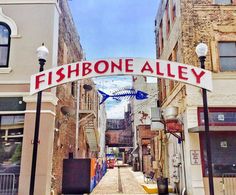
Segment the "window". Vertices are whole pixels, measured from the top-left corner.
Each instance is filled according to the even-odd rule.
[[[236,132],[225,131],[223,132],[216,132],[212,131],[211,133],[210,131],[211,143],[212,165],[213,172],[213,176],[216,177],[221,177],[223,174],[228,173],[236,173],[236,164],[235,166],[236,158],[235,152],[236,148]],[[203,176],[206,177],[208,176],[207,165],[207,156],[205,144],[205,135],[204,133],[200,133],[200,138],[201,156],[202,162]]]
[[[72,82],[71,85],[71,95],[74,97],[76,97],[77,89],[76,88],[77,86],[75,82]]]
[[[236,71],[236,42],[219,42],[219,51],[220,63],[220,67],[221,71]]]
[[[12,186],[12,182],[16,183],[14,184],[15,189],[14,194],[17,194],[19,183],[20,170],[22,147],[23,138],[24,120],[24,116],[23,114],[19,114],[17,115],[0,115],[0,169],[0,173],[5,174],[14,174],[15,176],[14,181],[9,177],[5,177],[5,186],[8,187]],[[2,189],[6,189],[8,188],[4,188],[4,184]],[[2,192],[5,194],[6,190]],[[4,176],[3,179],[4,181]]]
[[[215,0],[215,4],[232,4],[232,0]]]
[[[170,94],[173,89],[174,87],[174,82],[175,81],[171,80],[169,82],[169,92]],[[171,54],[168,60],[170,61],[174,61],[174,59],[172,55],[173,54]]]
[[[11,31],[8,25],[4,23],[0,22],[0,67],[8,67],[9,56],[10,44],[10,39]]]
[[[161,88],[162,94],[161,92],[162,96],[161,98],[162,100],[163,102],[166,98],[167,97],[166,90],[167,81],[165,79],[161,79]]]
[[[175,20],[176,16],[176,4],[174,4],[172,8],[172,24]]]
[[[169,10],[169,3],[167,3],[166,8],[166,32],[168,36],[170,32],[170,23]]]
[[[177,42],[173,50],[172,57],[172,61],[179,62],[178,55],[178,42]],[[178,83],[178,81],[174,81],[174,85],[175,87]]]
[[[235,126],[236,124],[236,109],[232,108],[209,108],[209,125],[212,126]],[[200,126],[203,126],[204,124],[204,116],[203,109],[201,108],[199,108],[199,113],[198,117],[199,121],[198,122]]]
[[[158,47],[159,52],[159,56],[160,56],[163,50],[164,42],[163,37],[162,22],[162,20],[159,27],[159,49]]]

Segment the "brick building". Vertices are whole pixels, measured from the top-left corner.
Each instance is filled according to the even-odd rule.
[[[130,126],[126,126],[129,124],[128,119],[129,121],[129,116],[128,118],[122,119],[107,119],[107,124],[106,129],[107,127],[106,134],[106,145],[109,147],[132,147],[132,133],[131,128],[128,127]]]
[[[137,132],[139,149],[139,153],[140,171],[147,173],[151,173],[149,172],[152,171],[151,150],[151,148],[153,144],[154,139],[157,135],[158,133],[155,131],[151,131],[150,125],[139,125],[137,128]]]
[[[16,176],[15,191],[20,195],[29,194],[32,156],[32,141],[34,136],[36,104],[36,95],[29,96],[30,76],[38,72],[39,67],[35,51],[43,42],[48,49],[49,55],[44,68],[47,69],[64,64],[75,62],[84,58],[83,53],[79,38],[66,0],[43,0],[39,1],[29,0],[28,1],[18,0],[10,1],[0,0],[0,85],[0,157],[0,169],[5,175],[10,174]],[[98,112],[99,110],[97,93],[91,80],[82,80],[84,81],[64,84],[55,88],[50,89],[43,92],[37,161],[35,188],[35,195],[49,194],[53,192],[56,194],[61,193],[62,173],[62,159],[68,158],[69,152],[73,153],[77,157],[96,157],[99,151]]]
[[[133,144],[134,148],[132,152],[133,157],[132,160],[134,164],[134,171],[135,169],[147,172],[146,168],[147,163],[143,163],[145,162],[143,161],[148,162],[147,158],[150,158],[147,156],[143,156],[146,155],[150,155],[146,153],[146,149],[150,146],[151,140],[155,136],[156,132],[151,132],[150,128],[151,122],[151,108],[157,106],[157,84],[155,83],[149,83],[147,82],[147,78],[142,76],[133,77],[133,82],[132,84],[134,89],[143,91],[149,94],[147,100],[138,100],[132,99],[131,102],[131,117],[133,136]],[[144,134],[139,134],[140,132],[144,132],[143,131],[147,133],[146,141],[143,140],[146,138],[141,136]],[[150,169],[149,167],[148,170]]]
[[[189,64],[195,66],[200,66],[198,58],[195,52],[195,48],[200,41],[206,43],[209,49],[206,59],[206,68],[213,72],[213,91],[208,93],[208,99],[211,137],[212,163],[214,180],[215,194],[220,194],[223,189],[221,184],[222,176],[228,173],[235,174],[234,163],[236,159],[232,156],[236,146],[235,138],[236,138],[235,118],[236,110],[236,91],[234,86],[235,82],[236,58],[236,2],[227,0],[201,0],[195,1],[185,0],[181,1],[177,0],[163,0],[157,13],[155,24],[156,44],[157,58]],[[165,163],[164,168],[164,175],[170,179],[170,183],[179,191],[187,191],[188,194],[208,194],[208,178],[206,166],[206,156],[204,128],[202,96],[200,89],[186,84],[165,80],[159,80],[159,98],[163,109],[170,106],[178,106],[178,117],[183,124],[184,129],[184,141],[180,143],[174,136],[168,134],[163,141],[165,145],[163,158]],[[227,186],[225,190],[229,190],[231,186]],[[177,162],[180,157],[181,159],[180,163]]]

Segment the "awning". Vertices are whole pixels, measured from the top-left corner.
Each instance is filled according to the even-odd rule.
[[[236,126],[209,126],[209,130],[212,131],[236,131]],[[193,133],[204,132],[205,130],[205,126],[199,126],[191,128],[190,129],[189,127],[188,132]]]
[[[149,139],[142,139],[141,142],[142,145],[147,145],[151,143],[151,140]]]

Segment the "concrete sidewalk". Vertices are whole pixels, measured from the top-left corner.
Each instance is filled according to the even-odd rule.
[[[138,182],[140,186],[142,186],[146,192],[146,193],[151,194],[157,194],[157,184],[156,182],[150,183],[152,182],[148,183],[145,183],[144,178],[144,174],[141,172],[140,171],[136,172],[132,171],[132,168],[129,168],[130,173],[131,172]],[[173,193],[170,192],[169,195],[175,195],[177,194]],[[171,188],[171,186],[169,186],[169,191],[172,191]]]
[[[147,194],[143,188],[138,182],[128,167],[122,167],[118,168],[116,167],[113,169],[108,169],[107,173],[105,175],[101,180],[99,183],[92,192],[91,195],[99,194],[100,195],[118,195],[122,194],[131,195],[137,194],[139,195],[143,195]]]

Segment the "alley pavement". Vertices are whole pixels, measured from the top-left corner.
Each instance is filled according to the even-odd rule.
[[[118,194],[124,194],[131,195],[137,194],[141,195],[143,194],[147,194],[140,184],[139,184],[137,180],[131,171],[129,167],[122,167],[118,168],[116,167],[113,169],[108,169],[107,173],[105,175],[99,183],[95,188],[91,194],[91,195],[98,194],[100,195],[107,194],[113,195]]]

